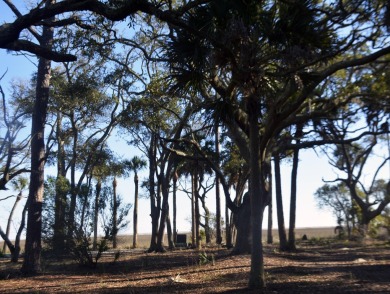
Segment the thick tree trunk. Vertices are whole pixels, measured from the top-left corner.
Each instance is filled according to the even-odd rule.
[[[44,186],[45,145],[45,140],[44,135],[48,104],[50,80],[51,74],[51,62],[43,58],[40,58],[38,64],[36,94],[33,110],[31,133],[31,166],[30,181],[28,201],[29,205],[24,259],[21,271],[27,274],[35,274],[41,272],[41,239],[42,209]],[[40,44],[50,50],[53,45],[53,37],[54,29],[44,25]],[[48,6],[54,3],[54,1],[47,1],[46,4]]]
[[[137,173],[136,172],[134,176],[135,190],[134,202],[133,217],[133,248],[137,248],[138,246],[138,181],[139,181]]]
[[[250,194],[246,193],[243,198],[243,201],[238,210],[233,216],[234,222],[236,229],[237,234],[234,248],[231,254],[246,254],[251,253],[252,247],[251,213]]]
[[[265,171],[263,166],[265,159],[265,146],[263,150],[259,149],[260,142],[258,121],[259,103],[256,97],[249,97],[247,101],[247,106],[249,125],[249,138],[250,160],[249,164],[250,168],[249,191],[250,196],[252,241],[251,258],[251,266],[248,286],[252,289],[264,289],[266,285],[265,279],[263,253],[262,240],[262,227],[263,215],[267,197],[265,183],[265,179],[264,175]],[[260,152],[262,152],[262,156],[260,157]]]
[[[283,251],[287,250],[287,238],[286,234],[284,216],[283,205],[282,194],[281,183],[280,160],[279,154],[276,153],[274,156],[275,179],[276,200],[277,210],[278,229],[279,237],[279,248],[282,252]]]

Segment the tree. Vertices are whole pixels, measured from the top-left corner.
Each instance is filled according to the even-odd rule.
[[[265,284],[263,262],[261,230],[264,209],[269,201],[270,160],[276,137],[286,128],[306,121],[319,114],[307,111],[309,103],[315,89],[320,86],[331,76],[340,70],[373,62],[390,52],[384,35],[373,37],[385,42],[385,47],[372,53],[366,52],[358,57],[345,54],[353,50],[357,52],[361,47],[360,39],[369,40],[379,28],[385,26],[381,22],[382,12],[380,4],[362,1],[343,8],[345,12],[342,18],[336,17],[339,6],[329,6],[326,2],[308,1],[244,1],[214,1],[209,4],[200,6],[184,18],[187,24],[192,29],[178,27],[167,45],[167,55],[176,85],[176,89],[187,90],[198,89],[205,100],[214,105],[222,105],[224,112],[220,113],[232,139],[239,146],[241,154],[250,167],[249,191],[250,195],[252,238],[250,288],[264,288]],[[315,109],[322,113],[345,103],[344,99],[332,100],[325,95],[316,99]],[[342,28],[348,24],[352,24],[350,35],[346,33]],[[203,90],[210,88],[217,93],[219,99]],[[363,23],[367,25],[364,33],[358,30],[357,26]],[[364,10],[358,9],[357,5],[364,5]],[[372,23],[372,18],[379,21]]]
[[[134,173],[134,181],[135,187],[134,198],[133,219],[133,248],[137,248],[138,246],[138,193],[139,183],[138,172],[142,169],[146,167],[147,163],[145,160],[140,157],[136,156],[134,156],[131,160],[127,161],[124,162],[125,166],[129,171],[133,171]]]
[[[314,194],[317,200],[319,207],[322,208],[328,207],[332,209],[332,211],[336,217],[338,225],[342,227],[345,225],[347,229],[348,238],[350,238],[352,233],[352,229],[355,228],[356,220],[355,206],[351,200],[349,190],[344,183],[340,183],[336,185],[332,185],[326,184],[318,189]]]
[[[49,97],[49,92],[51,72],[51,61],[44,58],[39,58],[37,76],[36,93],[32,117],[31,136],[31,166],[30,181],[28,200],[29,205],[28,210],[27,228],[24,260],[22,268],[22,272],[29,274],[35,274],[41,272],[41,243],[42,207],[44,184],[44,168],[46,159],[45,150],[45,125],[46,121]],[[54,29],[50,27],[43,27],[41,36],[39,37],[40,45],[50,51],[53,45],[53,41]],[[47,7],[54,3],[54,1],[48,1],[44,4]],[[47,21],[54,21],[53,17]]]
[[[7,190],[6,184],[21,174],[29,171],[26,163],[28,156],[30,136],[20,139],[20,133],[25,127],[25,121],[28,117],[28,107],[18,100],[17,95],[22,94],[23,96],[25,89],[25,85],[13,85],[14,92],[14,96],[10,102],[8,103],[3,89],[0,84],[0,93],[2,101],[0,108],[2,113],[0,127],[1,132],[0,141],[0,190]],[[0,81],[1,81],[4,76],[1,76]]]
[[[131,208],[131,204],[125,204],[121,196],[116,194],[116,202],[114,203],[113,187],[105,186],[102,190],[99,207],[102,223],[102,227],[104,232],[104,238],[108,240],[114,241],[119,231],[127,226],[129,222],[125,220]],[[115,220],[114,218],[114,209],[118,210],[117,211]]]

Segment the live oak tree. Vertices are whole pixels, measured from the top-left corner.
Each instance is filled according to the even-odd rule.
[[[29,103],[23,103],[21,97],[30,92],[28,87],[24,83],[14,84],[12,86],[12,94],[8,98],[0,85],[1,104],[0,108],[1,112],[1,116],[0,129],[1,133],[0,138],[0,190],[7,190],[7,184],[20,175],[29,171],[28,161],[30,141],[30,135],[21,136],[21,132],[26,126],[26,121],[30,114]],[[4,76],[0,80],[1,81]]]
[[[357,221],[357,211],[355,202],[351,198],[349,190],[344,183],[340,183],[336,184],[326,184],[316,190],[315,195],[318,204],[321,209],[326,207],[331,208],[333,213],[337,218],[337,224],[342,227],[342,228],[346,227],[347,231],[347,236],[349,239],[352,235],[352,231],[356,229]],[[342,229],[342,233],[344,229]]]

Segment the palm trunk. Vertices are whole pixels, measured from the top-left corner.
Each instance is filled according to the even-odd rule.
[[[295,232],[296,214],[297,189],[297,178],[299,159],[299,149],[295,149],[293,156],[293,163],[291,177],[291,189],[290,212],[289,234],[288,247],[289,250],[295,250],[296,248]],[[301,141],[299,139],[302,135],[303,129],[303,125],[297,125],[296,135],[295,133],[297,144]]]
[[[259,150],[259,142],[260,144],[258,119],[259,103],[256,97],[249,97],[247,101],[247,106],[249,125],[249,138],[250,160],[249,164],[251,173],[250,172],[249,188],[251,211],[252,240],[251,259],[251,267],[249,281],[249,288],[256,289],[264,289],[266,285],[265,280],[262,239],[262,226],[265,198],[267,197],[263,174],[265,172],[263,164],[265,160],[264,154],[265,150],[262,150],[261,162],[260,163]],[[260,169],[260,164],[262,165]]]
[[[133,219],[133,248],[137,248],[138,246],[138,176],[136,172],[134,176],[135,190],[134,202]]]
[[[274,156],[275,179],[276,198],[277,212],[278,227],[279,237],[279,248],[282,252],[283,251],[287,250],[287,238],[286,234],[284,218],[283,203],[282,196],[281,181],[280,162],[280,158],[278,153],[276,152]]]
[[[93,224],[94,228],[93,233],[93,250],[97,250],[97,239],[98,223],[99,207],[100,195],[101,191],[101,187],[102,183],[101,182],[101,178],[99,178],[97,179],[96,190],[95,200],[94,211],[94,219]]]
[[[176,195],[178,175],[176,169],[174,174],[173,181],[173,239],[175,244],[177,240],[177,228],[176,224],[177,212],[177,204]]]
[[[113,229],[113,247],[114,249],[117,248],[117,234],[118,230],[117,225],[117,212],[118,208],[117,195],[117,182],[115,176],[112,183],[113,187],[113,226],[112,231]]]
[[[196,215],[195,210],[195,197],[196,199],[195,192],[195,177],[194,173],[191,174],[192,184],[191,205],[191,228],[192,236],[191,240],[192,242],[192,247],[195,248],[196,244],[196,223],[195,219]]]

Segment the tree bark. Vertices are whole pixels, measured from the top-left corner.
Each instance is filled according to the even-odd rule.
[[[116,249],[117,247],[117,234],[118,230],[117,225],[117,212],[118,208],[117,193],[117,183],[116,178],[115,176],[112,183],[113,187],[113,226],[112,231],[113,229],[113,248]]]
[[[228,207],[226,203],[225,208],[225,229],[226,247],[228,248],[232,248],[233,246],[232,236],[231,225],[230,212]]]
[[[271,193],[271,197],[270,201],[268,205],[268,223],[267,238],[267,242],[268,244],[272,244],[273,242],[273,206],[272,195],[272,191]],[[270,184],[270,189],[272,189],[272,184]]]
[[[275,179],[276,200],[277,210],[278,229],[279,237],[279,248],[282,252],[283,251],[287,250],[287,238],[286,234],[284,216],[283,205],[282,194],[281,181],[280,162],[280,158],[278,153],[276,152],[274,155],[274,159]]]
[[[191,232],[192,232],[191,236],[192,248],[195,248],[196,244],[196,223],[195,216],[196,218],[195,205],[195,197],[196,199],[195,192],[195,177],[194,173],[191,173],[192,186],[191,203]]]
[[[151,215],[150,213],[151,218],[152,228],[150,244],[148,252],[152,252],[156,250],[157,246],[158,222],[160,214],[160,210],[159,197],[156,193],[155,186],[155,180],[154,175],[155,177],[156,168],[155,164],[157,143],[156,140],[156,134],[153,133],[151,137],[150,146],[148,151],[149,169],[149,191],[150,203]]]
[[[101,182],[101,178],[98,178],[97,181],[96,185],[96,189],[95,200],[94,209],[93,234],[93,250],[97,250],[97,237],[98,225],[99,207],[100,195],[101,191],[101,187],[102,183]]]
[[[215,177],[216,197],[216,243],[220,245],[222,242],[221,221],[221,210],[220,189],[220,181],[218,176]],[[219,133],[219,128],[217,124],[216,123],[215,130],[215,140],[216,158],[218,166],[219,166],[220,162],[220,154]]]
[[[138,181],[139,181],[137,173],[135,172],[134,178],[135,188],[134,202],[133,219],[133,248],[137,248],[138,246]]]
[[[177,227],[176,223],[177,213],[177,201],[176,196],[177,188],[177,184],[178,176],[176,168],[175,170],[173,180],[173,242],[176,243],[177,239]]]
[[[291,189],[290,212],[289,232],[288,249],[290,250],[296,250],[295,230],[296,216],[296,212],[297,190],[297,182],[299,158],[299,150],[298,148],[293,151],[293,162],[291,176]],[[303,125],[297,125],[297,129],[295,135],[297,144],[299,144],[300,140],[299,138],[302,136],[303,129]]]
[[[168,213],[166,219],[167,232],[168,242],[169,249],[172,250],[176,247],[175,246],[173,239],[173,236],[171,223],[169,211],[169,207],[168,209]]]
[[[51,61],[40,57],[38,64],[36,94],[33,110],[31,133],[31,165],[30,182],[28,200],[29,205],[28,212],[25,252],[22,270],[25,274],[36,274],[41,272],[41,239],[42,209],[44,186],[44,167],[46,158],[45,155],[45,142],[44,133],[47,114],[50,82],[51,74]],[[40,44],[50,50],[53,46],[53,41],[54,29],[44,25]],[[46,1],[46,6],[49,6],[56,1]]]
[[[250,160],[249,164],[250,168],[249,191],[250,196],[252,241],[251,256],[251,266],[248,286],[252,289],[264,289],[266,285],[265,279],[263,253],[262,240],[262,227],[263,215],[267,196],[265,184],[265,170],[263,165],[265,161],[264,152],[265,154],[265,147],[263,151],[259,146],[260,142],[258,121],[259,103],[256,97],[251,96],[247,98],[247,106],[249,126],[249,138]],[[259,156],[261,151],[262,157]]]
[[[236,229],[236,238],[234,248],[231,254],[250,254],[252,249],[251,222],[251,207],[250,194],[246,193],[243,198],[243,202],[239,207],[238,212],[234,213],[233,218]]]

